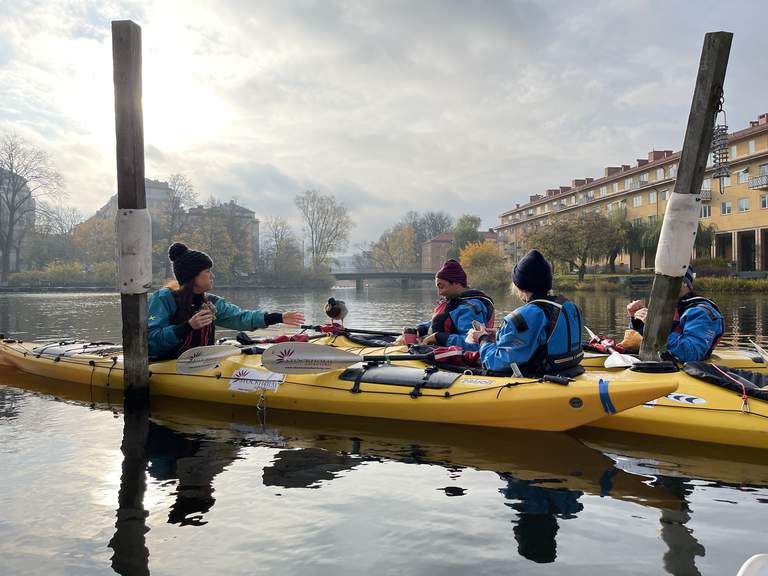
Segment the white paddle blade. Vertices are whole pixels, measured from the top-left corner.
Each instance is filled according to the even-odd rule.
[[[627,368],[640,361],[638,359],[630,355],[623,354],[613,351],[605,361],[604,366],[607,368]]]
[[[229,345],[217,345],[213,346],[203,346],[190,349],[181,354],[177,360],[177,371],[182,374],[192,374],[212,369],[216,367],[222,359],[226,358],[233,355],[240,354],[240,349]]]
[[[327,372],[344,368],[356,363],[363,361],[363,357],[353,353],[327,346],[296,342],[288,342],[274,345],[265,351],[262,356],[262,365],[267,369],[273,372],[287,374],[307,374]]]
[[[749,341],[753,346],[761,357],[762,357],[764,362],[768,362],[768,352],[754,341],[750,338]]]
[[[741,567],[736,576],[768,576],[768,554],[757,554],[748,559]]]
[[[584,325],[584,327],[590,338],[591,339],[595,339],[598,337],[597,336],[588,326]]]

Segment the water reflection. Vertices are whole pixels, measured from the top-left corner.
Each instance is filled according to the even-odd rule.
[[[118,499],[118,509],[116,514],[115,533],[108,545],[114,552],[111,561],[112,569],[122,576],[143,576],[149,574],[149,551],[146,545],[145,536],[149,529],[146,523],[148,512],[143,505],[146,489],[147,447],[150,430],[149,415],[149,406],[138,407],[133,403],[126,406],[124,413],[124,424],[121,451],[123,455],[122,469]]]
[[[521,556],[538,563],[554,562],[556,558],[556,536],[559,529],[558,519],[574,518],[585,507],[579,500],[583,495],[582,491],[570,490],[565,488],[555,489],[537,486],[534,482],[516,479],[507,474],[502,474],[501,478],[506,481],[506,487],[500,490],[505,499],[516,502],[505,504],[519,513],[517,519],[512,521],[514,525],[514,536],[518,546],[518,551]]]
[[[742,491],[746,485],[768,487],[768,471],[755,451],[729,450],[722,456],[710,446],[699,449],[692,443],[655,445],[654,440],[624,442],[615,431],[603,438],[600,431],[579,431],[578,435],[506,431],[271,411],[265,414],[252,408],[214,405],[169,398],[153,398],[151,412],[129,412],[124,415],[122,449],[123,454],[115,529],[109,544],[113,571],[122,575],[149,574],[148,529],[159,527],[148,522],[147,481],[164,494],[166,486],[176,486],[169,498],[154,504],[162,523],[179,527],[198,527],[216,523],[211,513],[217,502],[215,487],[236,461],[251,459],[254,448],[267,449],[268,461],[260,467],[261,484],[279,496],[287,491],[325,493],[340,479],[362,472],[362,467],[395,463],[422,467],[439,466],[455,481],[476,471],[491,472],[497,480],[498,502],[489,509],[491,515],[510,526],[509,541],[515,540],[518,556],[534,563],[560,562],[559,541],[563,522],[575,527],[591,521],[587,512],[596,498],[638,506],[636,513],[657,518],[666,548],[646,563],[650,573],[662,566],[669,574],[699,574],[696,562],[705,555],[703,540],[695,535],[690,522],[694,516],[692,500],[702,480]],[[16,374],[7,382],[99,409],[122,412],[122,400],[100,389],[92,389]],[[0,418],[15,418],[20,391],[0,386]],[[474,493],[462,482],[432,486],[457,502]],[[411,475],[401,473],[397,481],[407,483]],[[224,517],[225,522],[242,519]]]

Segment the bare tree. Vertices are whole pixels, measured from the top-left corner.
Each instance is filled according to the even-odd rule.
[[[168,240],[172,241],[177,235],[181,233],[186,223],[186,209],[197,204],[198,200],[194,187],[190,179],[186,176],[180,173],[176,173],[169,176],[168,181],[169,193],[169,206],[166,224]]]
[[[353,225],[346,207],[337,203],[334,195],[322,195],[315,191],[306,191],[303,195],[295,197],[295,202],[303,217],[305,237],[308,241],[307,251],[309,252],[312,269],[318,272],[325,263],[326,265],[330,253],[341,250],[346,246],[350,229]]]
[[[0,144],[0,248],[2,255],[0,262],[0,283],[7,283],[11,265],[11,251],[18,248],[19,241],[32,222],[37,202],[40,198],[60,193],[61,178],[45,152],[26,142],[15,134],[4,136]]]
[[[59,200],[50,204],[42,201],[37,204],[36,229],[40,234],[55,235],[65,238],[70,238],[75,228],[84,221],[83,215],[77,208],[66,205]]]
[[[291,271],[299,271],[303,268],[302,255],[294,234],[286,220],[281,217],[272,217],[266,221],[266,234],[264,250],[264,266],[272,273],[279,274]]]

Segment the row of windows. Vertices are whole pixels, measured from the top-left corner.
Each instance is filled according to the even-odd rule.
[[[526,215],[530,217],[536,214],[546,213],[595,199],[596,192],[600,198],[607,196],[609,186],[603,185],[597,190],[590,190],[584,193],[574,194],[558,200],[526,210]],[[667,189],[660,191],[652,190],[648,192],[648,203],[652,205],[660,201],[667,201],[669,192]],[[646,184],[648,173],[642,173],[638,182],[630,178],[625,179],[624,184],[625,189],[636,188]],[[736,173],[738,184],[746,184],[749,180],[749,172],[747,168]],[[639,194],[632,197],[632,207],[637,208],[643,206],[643,196]],[[712,191],[712,178],[708,177],[703,180],[702,190]],[[768,175],[768,164],[761,164],[759,168],[759,176]],[[611,185],[611,192],[616,194],[619,190],[619,183],[614,181]],[[723,187],[731,186],[731,176],[726,176],[722,183]],[[671,165],[669,169],[670,177],[676,176],[677,165]],[[657,169],[657,179],[663,179],[664,167]],[[508,222],[520,219],[520,215],[506,218]]]
[[[732,212],[732,201],[723,201],[720,205],[720,215],[730,215]],[[745,212],[749,211],[749,198],[740,198],[738,201],[738,212]],[[702,204],[701,209],[701,218],[707,218],[711,217],[711,206],[708,204]],[[768,209],[768,195],[764,194],[760,196],[760,209]]]

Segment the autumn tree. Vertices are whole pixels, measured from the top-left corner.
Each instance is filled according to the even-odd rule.
[[[418,269],[421,261],[417,261],[417,254],[414,249],[416,234],[416,230],[413,225],[401,222],[391,228],[387,229],[371,247],[370,257],[376,268],[380,270],[412,271]]]
[[[414,232],[413,237],[413,250],[415,262],[420,266],[422,258],[422,247],[423,243],[443,233],[451,231],[453,224],[453,218],[445,212],[439,211],[429,211],[422,213],[414,211],[409,211],[400,220],[400,224],[411,226]]]
[[[327,265],[328,259],[331,253],[341,250],[346,246],[350,230],[353,224],[346,207],[338,203],[333,195],[322,195],[316,191],[310,190],[295,198],[295,203],[303,218],[304,234],[307,241],[306,249],[310,257],[310,263],[313,271],[317,272]]]
[[[460,254],[460,261],[468,276],[469,284],[473,287],[491,290],[502,289],[509,286],[510,276],[504,266],[504,261],[500,252],[499,246],[496,242],[486,241],[467,244]]]
[[[44,197],[52,197],[61,194],[60,188],[61,178],[46,153],[12,133],[0,139],[0,250],[2,254],[0,260],[0,283],[6,284],[11,270],[11,252],[19,249],[21,240],[27,230],[31,228],[37,203]]]
[[[608,228],[608,218],[596,212],[581,212],[577,214],[562,215],[553,217],[550,221],[528,235],[526,241],[529,249],[537,249],[549,259],[565,263],[572,269],[578,269],[579,281],[583,280],[588,262],[603,259],[610,249],[609,243],[602,231]]]
[[[84,262],[91,264],[116,260],[116,243],[115,224],[113,220],[93,217],[77,226],[72,233],[72,242],[79,252],[80,258]]]

